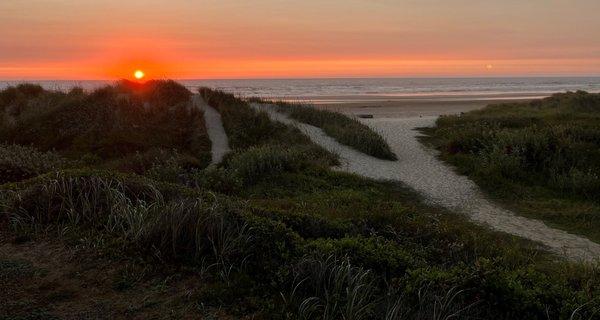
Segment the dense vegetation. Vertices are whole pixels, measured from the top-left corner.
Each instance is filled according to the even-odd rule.
[[[436,128],[427,131],[431,136],[430,141],[442,151],[442,157],[457,167],[459,171],[470,176],[492,195],[502,200],[523,214],[542,219],[557,227],[586,235],[600,242],[600,95],[580,91],[557,94],[545,99],[524,103],[512,103],[492,105],[482,110],[474,111],[458,116],[447,116],[439,118]]]
[[[367,126],[356,119],[343,115],[339,113],[326,110],[319,110],[312,106],[303,104],[295,104],[283,102],[270,102],[278,107],[278,110],[287,114],[295,120],[321,128],[326,134],[332,137],[342,144],[349,146],[369,155],[386,160],[397,160],[396,156],[391,150],[389,146],[381,136]],[[265,104],[265,101],[258,100],[260,102]]]
[[[378,182],[330,170],[332,156],[315,146],[298,131],[264,120],[258,128],[249,128],[251,139],[239,135],[234,151],[218,167],[198,168],[174,167],[180,179],[173,181],[129,173],[83,168],[77,161],[66,170],[59,159],[49,172],[16,183],[0,185],[1,222],[0,238],[12,240],[0,245],[0,296],[8,302],[0,306],[0,315],[50,318],[56,314],[69,317],[120,316],[146,318],[178,318],[182,317],[292,319],[449,319],[453,318],[490,319],[590,319],[599,311],[598,301],[600,278],[596,268],[559,261],[537,250],[530,243],[471,225],[460,216],[423,205],[415,194],[396,184]],[[77,287],[81,292],[44,293],[39,283],[55,288],[63,279],[46,281],[38,261],[28,262],[39,256],[38,243],[57,241],[71,253],[59,270],[78,263],[77,273],[87,287],[93,281],[94,290]],[[238,118],[250,119],[263,116],[245,109],[244,103],[226,94],[204,91],[203,95],[222,112],[227,130],[232,136],[250,123]],[[100,307],[96,304],[77,306],[80,313],[67,313],[74,300],[88,301],[82,296],[91,295],[94,301],[110,296]],[[107,280],[90,280],[89,270]],[[25,294],[28,287],[37,288],[36,294]],[[99,274],[94,266],[99,264],[105,267]],[[4,152],[20,149],[12,146]]]
[[[205,167],[210,160],[210,143],[204,126],[203,113],[190,106],[191,91],[173,81],[151,81],[142,85],[126,81],[122,81],[112,86],[107,86],[88,93],[78,88],[73,89],[67,93],[58,91],[48,91],[37,85],[23,84],[0,91],[0,140],[6,144],[16,144],[35,148],[37,151],[12,150],[14,155],[21,154],[18,159],[29,158],[30,166],[38,166],[35,172],[29,167],[22,178],[32,177],[30,173],[40,173],[39,168],[50,166],[49,156],[39,155],[37,150],[48,153],[57,152],[68,158],[91,165],[109,167],[128,172],[144,173],[155,164],[171,161],[186,166]],[[11,162],[4,152],[0,157],[0,170]]]

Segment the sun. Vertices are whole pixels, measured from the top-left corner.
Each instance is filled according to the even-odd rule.
[[[139,80],[140,80],[145,77],[145,73],[141,70],[136,70],[134,73],[134,77]]]

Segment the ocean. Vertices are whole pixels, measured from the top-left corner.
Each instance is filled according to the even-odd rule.
[[[503,78],[359,78],[337,79],[259,79],[219,80],[177,80],[193,91],[203,86],[224,90],[245,97],[255,96],[288,100],[309,100],[316,103],[323,102],[337,102],[363,100],[426,99],[442,98],[451,99],[500,99],[544,97],[556,92],[583,90],[590,92],[600,92],[600,77],[507,77]],[[114,82],[109,81],[62,80],[58,81],[27,81],[37,83],[48,89],[67,90],[76,86],[89,90]],[[23,81],[0,81],[0,88],[16,84]]]

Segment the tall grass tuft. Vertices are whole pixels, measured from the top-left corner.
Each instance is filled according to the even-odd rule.
[[[316,316],[322,319],[347,319],[352,320],[369,319],[373,314],[376,303],[375,294],[377,287],[373,274],[369,271],[352,265],[348,257],[338,258],[330,254],[330,256],[308,256],[299,262],[297,268],[297,279],[304,279],[295,286],[294,290],[303,293],[306,298],[300,300],[295,291],[297,307],[297,316],[301,319],[308,319]]]
[[[1,192],[0,199],[3,213],[8,216],[14,229],[19,229],[34,225],[63,225],[75,230],[91,230],[120,239],[124,247],[135,248],[140,252],[166,260],[181,260],[196,264],[207,264],[204,268],[215,270],[223,280],[229,281],[232,274],[250,268],[268,278],[272,276],[270,272],[279,267],[283,258],[288,256],[297,244],[298,236],[280,223],[255,216],[247,211],[244,204],[212,194],[194,194],[182,195],[180,190],[173,195],[171,185],[158,185],[150,180],[128,180],[122,177],[114,178],[96,175],[85,175],[57,172]]]

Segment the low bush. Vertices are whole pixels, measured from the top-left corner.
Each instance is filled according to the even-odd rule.
[[[219,167],[214,166],[210,166],[202,170],[195,170],[188,174],[186,178],[187,179],[186,184],[192,187],[204,190],[210,190],[226,194],[234,194],[240,190],[241,190],[243,182],[229,171]]]
[[[310,252],[322,253],[327,255],[342,256],[347,256],[353,264],[376,271],[378,274],[390,276],[404,274],[407,269],[415,267],[419,264],[411,253],[405,251],[400,247],[391,241],[378,237],[359,237],[347,237],[339,239],[317,239],[307,243],[306,250]]]
[[[0,184],[19,181],[34,177],[38,175],[63,168],[68,165],[68,161],[63,158],[59,155],[53,152],[41,152],[32,147],[21,146],[17,145],[4,145],[0,144]]]
[[[176,149],[168,150],[158,148],[151,149],[143,153],[138,152],[108,163],[108,167],[113,168],[125,173],[133,173],[141,175],[145,175],[155,180],[174,183],[181,182],[186,174],[191,171],[201,169],[207,167],[210,162],[210,154],[207,152],[205,156],[199,155],[196,157],[179,153]]]
[[[339,219],[337,220],[327,218],[321,215],[291,212],[278,209],[268,209],[255,207],[252,212],[256,215],[266,217],[272,220],[281,222],[296,232],[305,239],[326,238],[341,238],[347,235],[354,235],[359,233],[358,229],[351,221]]]

